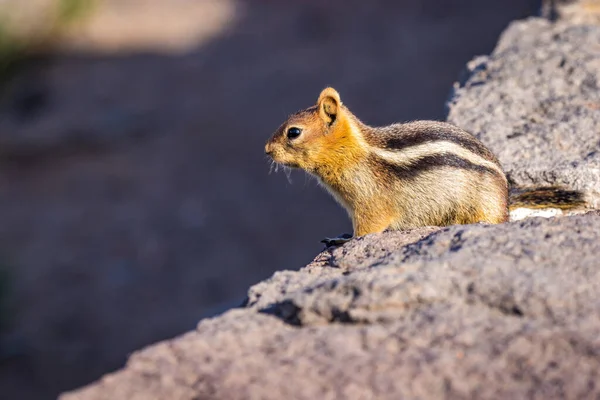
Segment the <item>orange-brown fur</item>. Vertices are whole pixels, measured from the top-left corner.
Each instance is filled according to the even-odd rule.
[[[477,141],[480,157],[461,146],[460,140],[470,143],[477,140],[457,127],[441,122],[423,121],[380,128],[369,127],[352,114],[341,102],[339,94],[333,88],[326,88],[320,95],[316,106],[293,114],[275,133],[266,144],[265,151],[278,163],[302,169],[317,177],[320,181],[347,211],[352,220],[355,236],[391,229],[406,229],[419,226],[461,224],[481,222],[492,223],[506,222],[508,216],[507,205],[508,192],[506,179],[494,156]],[[386,148],[384,139],[401,139],[410,133],[418,138],[419,132],[446,135],[451,138],[458,137],[456,144],[442,140],[425,142],[415,146],[400,149]],[[443,161],[456,154],[466,159],[471,168],[462,169],[451,165],[424,166],[410,175],[404,176],[404,170],[409,170],[413,163],[432,155],[431,160]],[[300,137],[288,138],[287,133],[290,128],[301,128]],[[489,173],[480,172],[477,168],[493,171]]]

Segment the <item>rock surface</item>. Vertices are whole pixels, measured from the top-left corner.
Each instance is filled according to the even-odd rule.
[[[520,187],[556,185],[585,192],[591,207],[600,208],[600,25],[575,25],[560,21],[555,23],[539,18],[532,18],[527,20],[514,22],[502,35],[492,55],[474,58],[468,65],[468,77],[461,83],[456,84],[449,106],[448,120],[474,133],[496,153],[513,184]]]
[[[0,92],[0,287],[4,268],[11,272],[8,326],[0,309],[0,398],[23,400],[55,399],[59,393],[83,386],[122,366],[132,351],[192,329],[202,317],[214,315],[242,303],[248,287],[282,268],[296,269],[306,264],[322,248],[317,239],[349,230],[347,214],[317,184],[294,172],[291,185],[283,174],[270,174],[263,150],[265,141],[289,113],[312,104],[324,86],[334,85],[347,103],[368,123],[385,124],[408,118],[443,118],[443,103],[458,72],[473,54],[489,53],[508,22],[534,13],[540,0],[400,0],[265,1],[261,0],[95,0],[92,12],[71,26],[59,53],[27,64]],[[30,28],[40,15],[52,17],[38,5],[44,3],[82,4],[89,0],[0,0],[0,54],[2,49],[5,16],[1,9],[9,3],[37,16],[18,21],[18,27]]]
[[[61,396],[61,400],[148,399],[273,399],[524,398],[594,398],[600,394],[597,378],[600,370],[600,305],[597,294],[600,289],[600,211],[557,219],[533,218],[522,222],[499,225],[475,225],[444,228],[415,243],[428,232],[386,233],[355,240],[330,253],[324,252],[315,262],[299,272],[283,271],[251,289],[248,306],[201,322],[195,331],[134,354],[123,371],[109,375],[90,387]]]
[[[320,253],[310,265],[298,271],[281,271],[250,289],[244,305],[214,318],[202,320],[195,331],[134,353],[125,368],[87,387],[61,395],[60,400],[176,399],[351,399],[446,398],[509,399],[599,398],[600,362],[600,210],[559,218],[535,218],[498,225],[468,225],[369,235]],[[600,26],[579,26],[532,19],[513,23],[502,36],[494,54],[471,61],[468,76],[456,87],[449,105],[449,120],[475,133],[498,154],[514,186],[558,185],[586,192],[590,206],[599,207],[600,179]]]

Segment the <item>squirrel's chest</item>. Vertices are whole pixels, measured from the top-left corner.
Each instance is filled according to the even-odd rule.
[[[353,168],[349,168],[342,170],[332,171],[317,176],[321,185],[326,188],[341,205],[348,209],[354,210],[363,203],[377,201],[377,197],[383,194],[381,188],[377,187],[377,177],[375,177],[370,169],[366,168],[361,168],[360,164]]]

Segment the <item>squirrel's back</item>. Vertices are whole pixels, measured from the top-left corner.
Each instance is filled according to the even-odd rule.
[[[508,218],[508,187],[505,175],[495,156],[476,138],[463,130],[450,124],[436,121],[419,121],[378,128],[364,126],[362,134],[371,149],[369,161],[380,176],[389,176],[387,186],[393,189],[394,205],[397,210],[402,210],[402,214],[389,226],[394,229],[403,229],[426,225],[435,225],[439,226],[479,222],[494,223],[505,222]]]

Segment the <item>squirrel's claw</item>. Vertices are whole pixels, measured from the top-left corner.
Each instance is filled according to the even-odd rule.
[[[326,247],[338,246],[343,244],[351,240],[352,239],[352,235],[346,233],[338,236],[334,238],[324,238],[320,243],[324,243]]]

